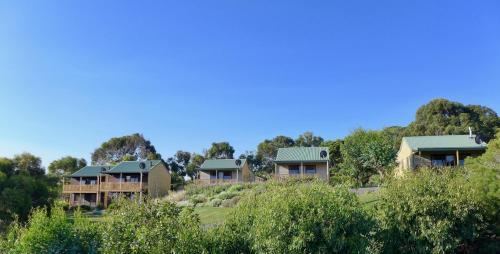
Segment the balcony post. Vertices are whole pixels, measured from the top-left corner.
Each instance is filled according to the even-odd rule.
[[[215,181],[217,185],[219,182],[218,175],[218,171],[216,168],[216,176]]]
[[[236,171],[237,175],[236,173],[237,179],[236,177],[236,182],[239,182],[239,170],[238,167]]]
[[[302,178],[304,175],[304,169],[303,162],[302,161],[300,167],[300,171]]]
[[[143,178],[142,170],[141,168],[140,177],[140,202],[142,202],[142,190],[143,182],[142,184]]]
[[[80,193],[82,189],[82,177],[80,177],[79,187]]]
[[[119,189],[121,192],[122,188],[122,173],[120,173]]]
[[[459,156],[459,150],[456,150],[456,166],[460,166],[459,163],[460,163]]]

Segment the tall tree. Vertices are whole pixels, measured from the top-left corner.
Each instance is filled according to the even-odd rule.
[[[80,159],[71,156],[67,156],[54,161],[49,164],[48,169],[48,173],[51,175],[59,177],[69,175],[75,172],[81,168],[86,166],[87,164],[86,160],[82,158]]]
[[[49,177],[44,174],[44,170],[41,166],[41,159],[29,153],[25,153],[17,155],[12,159],[4,158],[0,158],[0,228],[12,220],[17,217],[21,221],[27,220],[29,214],[33,207],[49,206],[57,196],[58,192],[56,186],[57,180]]]
[[[343,161],[341,165],[341,170],[351,176],[360,184],[366,184],[371,176],[378,173],[382,178],[388,174],[395,166],[395,159],[397,151],[394,149],[393,145],[386,135],[386,134],[380,131],[367,131],[363,129],[357,129],[344,139],[341,149]]]
[[[281,148],[291,147],[295,145],[295,141],[291,138],[286,136],[278,136],[270,140],[266,139],[258,145],[256,157],[262,162],[261,170],[268,172],[273,172],[274,168],[273,164],[277,154],[278,149]]]
[[[397,126],[391,126],[383,129],[382,131],[390,140],[395,150],[399,150],[402,139],[404,137],[406,130],[406,128],[405,127]]]
[[[482,136],[486,142],[494,137],[496,129],[500,127],[500,119],[495,111],[487,107],[479,105],[464,105],[460,103],[451,101],[444,99],[435,99],[417,109],[415,122],[410,123],[406,131],[406,135],[412,135],[416,136],[425,135],[437,135],[464,134],[468,134],[468,127],[472,128],[474,133]]]
[[[328,147],[329,153],[329,162],[330,166],[333,171],[338,171],[343,160],[342,159],[341,148],[343,141],[339,139],[335,140],[331,140],[325,141],[321,144],[321,146]]]
[[[191,157],[191,160],[187,168],[186,173],[191,179],[196,179],[198,175],[198,170],[205,160],[205,158],[201,155],[193,153]]]
[[[246,159],[249,166],[252,171],[261,171],[262,169],[262,161],[258,159],[254,151],[246,151],[245,153],[240,155],[239,158],[240,159]]]
[[[40,158],[29,153],[21,153],[23,154],[15,155],[13,159],[16,171],[25,172],[29,174],[30,175],[44,175],[45,171],[41,164],[41,158]]]
[[[15,169],[15,165],[14,161],[8,158],[0,157],[0,172],[4,173],[7,176],[9,176],[13,174]]]
[[[217,143],[213,142],[211,147],[207,150],[206,158],[209,159],[233,159],[234,153],[235,151],[233,147],[227,142],[221,142]]]
[[[124,158],[131,158],[132,155],[135,160],[156,159],[161,159],[161,155],[157,153],[155,148],[150,141],[145,139],[142,134],[135,134],[119,137],[115,137],[105,142],[98,148],[92,153],[92,164],[95,165],[111,164],[119,162]]]
[[[311,132],[304,132],[303,134],[299,135],[299,136],[295,142],[296,147],[297,146],[306,147],[317,147],[321,145],[321,144],[324,140],[322,137],[318,136],[313,136],[315,135]]]

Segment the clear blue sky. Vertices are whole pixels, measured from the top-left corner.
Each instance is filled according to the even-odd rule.
[[[90,153],[104,141],[112,137],[138,132],[144,134],[165,158],[180,149],[200,153],[214,141],[229,141],[239,153],[254,149],[261,140],[281,134],[295,137],[306,130],[330,139],[343,137],[357,127],[376,129],[393,125],[405,125],[413,120],[416,108],[434,98],[441,97],[467,104],[482,104],[500,112],[500,1],[195,1],[16,1],[0,2],[0,156],[10,156],[25,151],[41,156],[45,167],[53,160],[66,155],[90,158]]]

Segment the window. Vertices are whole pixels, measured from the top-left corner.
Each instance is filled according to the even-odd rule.
[[[210,179],[217,179],[216,171],[210,171]]]
[[[289,168],[289,174],[299,174],[300,172],[299,165],[290,165]]]
[[[316,174],[316,165],[306,165],[305,168],[305,173],[308,174]]]
[[[223,177],[223,179],[232,179],[232,172],[228,171],[230,172],[224,172]]]

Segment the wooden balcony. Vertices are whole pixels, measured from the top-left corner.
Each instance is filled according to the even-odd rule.
[[[90,185],[88,184],[64,184],[63,187],[63,193],[97,193],[99,188],[97,184]]]
[[[308,174],[278,174],[273,176],[274,179],[279,180],[284,180],[288,178],[310,178],[314,177],[320,179],[324,179],[324,176],[321,175],[317,173],[316,174],[312,174],[306,173]]]
[[[226,184],[230,184],[239,182],[238,179],[198,179],[196,182],[196,184],[203,185],[213,185]]]
[[[101,185],[101,191],[122,192],[140,192],[141,190],[141,184],[138,182],[121,182],[123,183],[117,182],[102,182]],[[142,190],[145,191],[147,188],[147,184],[143,182],[142,186]]]

